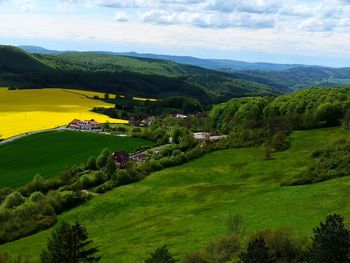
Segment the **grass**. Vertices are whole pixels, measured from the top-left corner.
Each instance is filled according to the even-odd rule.
[[[91,237],[100,249],[103,257],[101,262],[119,262],[128,263],[141,262],[156,248],[167,243],[171,251],[180,259],[186,252],[201,248],[209,241],[227,233],[225,222],[229,214],[237,214],[242,215],[247,236],[260,229],[286,227],[292,228],[297,236],[304,237],[310,236],[313,228],[327,215],[333,213],[342,213],[350,223],[350,207],[346,204],[350,203],[350,176],[311,185],[292,187],[281,187],[280,182],[296,174],[309,163],[311,152],[318,148],[331,143],[342,137],[350,137],[349,132],[336,128],[294,132],[291,137],[292,146],[288,151],[274,154],[272,160],[264,161],[261,151],[255,148],[235,149],[215,152],[181,166],[167,169],[153,174],[141,182],[118,188],[99,196],[79,207],[67,212],[60,216],[59,220],[72,222],[77,219],[87,226]],[[51,229],[14,242],[0,246],[0,251],[6,251],[12,254],[27,256],[36,260],[45,246]]]
[[[103,148],[108,147],[112,150],[124,150],[130,152],[135,150],[139,147],[152,145],[152,143],[143,139],[127,137],[119,137],[115,136],[90,133],[67,131],[57,131],[30,135],[2,145],[0,145],[0,188],[5,186],[18,187],[31,180],[36,173],[40,173],[43,176],[48,177],[55,176],[66,167],[70,165],[79,164],[86,161],[90,156],[99,154]]]
[[[57,89],[12,90],[4,88],[0,88],[0,137],[5,138],[32,131],[54,128],[60,126],[66,125],[75,118],[82,119],[94,119],[100,122],[104,122],[108,121],[112,123],[126,123],[127,121],[115,119],[89,111],[96,107],[114,107],[114,105],[103,102],[99,100],[94,100],[86,96],[99,94],[102,98],[104,93],[88,92],[75,90]]]

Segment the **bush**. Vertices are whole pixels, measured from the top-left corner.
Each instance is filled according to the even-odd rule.
[[[256,239],[249,242],[247,250],[241,253],[239,257],[240,259],[240,263],[258,263],[256,262],[263,263],[273,263],[274,261],[271,256],[268,248],[266,245],[265,240],[261,237]]]
[[[288,136],[285,131],[277,131],[273,136],[271,140],[271,147],[277,151],[283,151],[287,150],[290,146],[290,143],[288,139]]]
[[[155,171],[159,171],[163,169],[164,168],[159,160],[151,160],[149,163],[150,170],[153,172]]]
[[[167,248],[167,246],[163,246],[163,247],[156,249],[155,252],[151,253],[150,257],[144,261],[146,262],[144,263],[175,263],[176,261],[173,256],[169,251]]]
[[[47,183],[46,185],[46,181],[40,174],[36,174],[31,182],[30,182],[23,187],[22,188],[21,192],[26,196],[36,191],[45,192],[48,190]]]
[[[94,170],[98,169],[97,168],[96,161],[96,157],[93,156],[89,157],[89,158],[86,165],[87,167],[87,169]]]
[[[83,188],[89,188],[91,185],[90,179],[89,175],[85,174],[81,176],[79,180]]]
[[[97,158],[96,162],[96,166],[100,169],[103,169],[105,167],[108,157],[109,157],[113,154],[112,153],[108,148],[105,148]]]
[[[3,206],[6,208],[13,208],[18,206],[25,202],[25,200],[23,196],[18,192],[16,191],[8,195],[3,203]]]
[[[205,260],[203,255],[201,254],[203,253],[198,252],[192,252],[194,253],[189,253],[185,255],[183,262],[186,263],[210,263],[206,260]]]
[[[45,195],[40,192],[35,192],[31,194],[30,198],[29,198],[31,202],[38,202],[44,199]]]
[[[273,259],[279,262],[300,262],[304,256],[304,252],[298,243],[294,240],[292,235],[292,231],[288,229],[280,229],[276,230],[268,230],[262,231],[256,234],[252,239],[260,238],[264,239],[268,248]]]
[[[59,192],[68,191],[72,191],[72,189],[73,191],[72,186],[68,185],[63,185],[65,186],[61,186],[58,190]]]
[[[237,237],[236,235],[229,235],[231,236],[226,236],[218,239],[209,243],[204,250],[203,254],[203,258],[208,262],[212,262],[223,263],[232,260],[235,254],[239,251],[240,245],[240,241]]]
[[[9,187],[3,187],[5,188],[1,188],[0,191],[0,204],[4,201],[7,196],[12,192],[12,189]]]
[[[106,181],[106,182],[96,187],[95,190],[96,193],[104,193],[112,189],[116,186],[116,183],[112,181]]]

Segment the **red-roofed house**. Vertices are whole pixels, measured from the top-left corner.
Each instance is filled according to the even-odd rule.
[[[94,130],[101,129],[101,124],[94,120],[93,119],[89,120],[82,120],[74,119],[73,121],[69,123],[68,128],[74,129],[85,130]]]

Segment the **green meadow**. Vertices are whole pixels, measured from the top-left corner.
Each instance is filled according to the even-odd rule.
[[[7,186],[16,187],[23,185],[32,179],[34,175],[38,173],[45,177],[51,177],[56,175],[66,167],[86,161],[92,155],[98,155],[106,146],[113,151],[122,150],[131,152],[142,146],[149,146],[153,143],[142,139],[127,137],[121,137],[91,133],[67,131],[56,131],[51,132],[36,134],[21,138],[12,142],[0,145],[0,188]]]
[[[291,136],[292,147],[286,151],[273,154],[273,160],[263,160],[261,149],[253,148],[236,149],[213,152],[179,167],[171,168],[155,173],[140,182],[115,189],[61,215],[58,220],[72,222],[77,219],[89,229],[90,236],[101,251],[102,257],[101,262],[117,262],[130,263],[141,262],[156,248],[166,244],[179,260],[187,252],[201,248],[209,241],[227,233],[226,224],[227,217],[231,214],[242,215],[246,236],[258,230],[287,227],[293,229],[296,236],[303,238],[309,237],[314,227],[330,213],[341,213],[350,223],[350,207],[346,204],[350,203],[350,176],[311,185],[285,187],[279,186],[282,181],[299,173],[310,161],[310,152],[344,137],[350,138],[350,132],[337,128],[293,132]],[[27,256],[37,261],[41,252],[45,246],[51,230],[47,230],[8,244],[0,246],[0,251],[6,251],[14,255]]]

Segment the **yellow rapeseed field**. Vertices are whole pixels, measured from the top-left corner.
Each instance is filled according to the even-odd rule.
[[[89,92],[77,90],[57,89],[41,89],[19,90],[9,90],[6,88],[0,88],[0,134],[2,138],[7,138],[28,132],[54,128],[60,126],[66,125],[75,118],[87,120],[94,119],[99,122],[124,123],[128,121],[117,119],[112,119],[107,116],[91,112],[92,107],[113,107],[114,105],[90,98],[94,95],[97,95],[103,99],[104,93]]]

